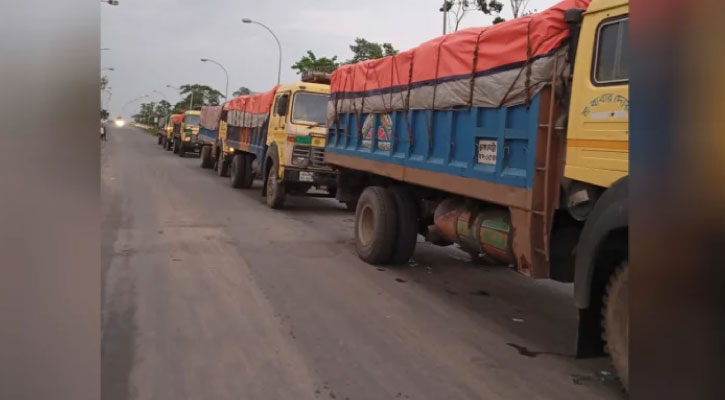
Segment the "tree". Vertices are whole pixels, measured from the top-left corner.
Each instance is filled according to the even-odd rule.
[[[107,87],[109,82],[108,77],[104,75],[104,76],[101,77],[100,84],[100,89],[101,91],[106,90]]]
[[[172,110],[173,113],[177,113],[183,110],[194,109],[206,105],[220,105],[220,98],[224,97],[221,92],[206,85],[194,84],[186,84],[180,86],[180,95],[183,96],[181,101],[177,102],[174,106]],[[193,100],[193,104],[189,103]]]
[[[440,11],[448,13],[452,15],[455,22],[453,32],[456,32],[459,28],[460,23],[468,11],[477,10],[483,12],[484,14],[494,16],[493,25],[505,21],[500,15],[504,4],[497,0],[444,0],[443,4],[440,8]],[[529,0],[522,0],[527,2]]]
[[[101,120],[107,120],[110,115],[108,111],[102,108],[100,111],[100,116]]]
[[[356,38],[354,44],[350,46],[350,50],[354,53],[352,58],[345,63],[355,63],[366,60],[382,58],[382,57],[395,55],[399,52],[389,43],[380,43],[370,42],[363,38]]]
[[[331,73],[340,65],[336,61],[338,56],[333,56],[332,58],[324,57],[318,59],[316,56],[311,50],[307,50],[307,55],[303,57],[293,65],[290,67],[294,70],[297,70],[297,74],[302,74],[308,71],[315,71]]]
[[[165,100],[161,100],[158,104],[157,102],[154,112],[154,114],[158,117],[163,117],[167,116],[171,113],[172,107],[172,106],[169,102]]]
[[[510,0],[510,2],[512,10],[513,18],[517,18],[521,16],[528,15],[526,9],[530,0]]]
[[[240,96],[247,95],[251,94],[251,90],[248,88],[244,86],[241,86],[239,89],[233,92],[233,96],[236,97]]]

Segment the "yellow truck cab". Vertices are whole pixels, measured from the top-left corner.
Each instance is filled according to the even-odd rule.
[[[200,111],[197,110],[184,111],[181,126],[178,132],[174,132],[174,153],[182,157],[188,152],[200,153],[201,145],[198,138],[200,119]]]
[[[219,126],[218,143],[214,146],[212,157],[216,158],[215,168],[220,176],[230,176],[232,186],[238,188],[250,188],[255,177],[263,179],[262,194],[271,208],[281,208],[287,195],[302,195],[320,197],[336,197],[336,175],[324,161],[327,130],[326,125],[326,113],[329,96],[329,84],[312,82],[297,82],[297,83],[278,85],[273,91],[236,98],[225,104]]]
[[[335,176],[331,169],[324,162],[324,153],[326,142],[326,113],[329,96],[329,84],[299,82],[293,84],[281,85],[277,90],[270,116],[266,143],[268,147],[267,156],[265,160],[264,191],[270,206],[282,205],[286,193],[298,194],[307,192],[313,182],[326,188],[328,192],[334,191]]]
[[[173,149],[174,137],[175,131],[179,131],[181,128],[181,122],[184,114],[172,114],[167,119],[165,127],[162,131],[162,135],[161,142],[162,147],[168,151],[170,151]]]
[[[561,208],[567,210],[571,218],[584,224],[575,243],[574,282],[575,302],[579,310],[579,328],[576,352],[581,356],[600,355],[605,346],[624,386],[628,387],[628,214],[629,98],[628,41],[629,9],[627,0],[593,0],[586,10],[567,10],[566,17],[571,29],[573,45],[570,49],[570,59],[574,59],[566,141],[566,155],[563,170]]]

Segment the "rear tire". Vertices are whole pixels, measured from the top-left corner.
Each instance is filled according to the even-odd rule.
[[[274,209],[278,209],[282,207],[285,201],[286,193],[284,182],[281,181],[278,176],[278,166],[276,162],[272,162],[271,168],[269,170],[267,175],[266,190],[266,202],[269,207]]]
[[[242,181],[242,188],[251,188],[253,184],[254,176],[252,165],[253,160],[253,156],[249,154],[245,154],[243,160],[244,171]]]
[[[365,189],[359,199],[355,215],[355,241],[357,254],[365,262],[375,265],[387,263],[391,258],[396,240],[397,230],[397,213],[395,200],[392,194],[383,187],[372,186]]]
[[[217,174],[221,177],[228,177],[229,175],[229,162],[225,160],[224,153],[220,154],[219,158],[217,162]]]
[[[603,303],[602,312],[603,339],[606,343],[606,351],[610,354],[613,365],[625,389],[628,390],[628,369],[629,363],[628,359],[629,331],[629,313],[628,292],[629,288],[628,281],[628,270],[626,262],[613,273],[607,286]]]
[[[186,152],[185,150],[185,146],[183,142],[180,142],[179,145],[178,153],[179,157],[183,158],[185,156]]]
[[[409,192],[401,187],[392,187],[388,189],[394,200],[397,212],[397,233],[393,250],[389,263],[395,265],[400,265],[406,263],[412,256],[416,246],[418,232],[418,215],[417,206],[413,198]]]
[[[230,169],[230,180],[232,188],[242,188],[245,173],[244,169],[245,169],[244,155],[240,154],[235,154],[232,159]]]
[[[178,140],[174,140],[173,145],[173,152],[174,154],[178,154],[179,152],[179,142]]]
[[[159,134],[157,134],[157,144],[160,145],[162,144],[162,136]]]
[[[211,157],[211,147],[209,146],[203,146],[200,152],[201,164],[201,168],[206,169],[210,169],[213,165],[213,163]]]

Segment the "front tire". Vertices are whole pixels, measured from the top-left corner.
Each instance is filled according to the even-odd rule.
[[[230,183],[233,188],[241,188],[243,187],[245,171],[244,172],[245,167],[244,156],[241,154],[235,154],[232,159],[230,170]]]
[[[206,169],[210,169],[213,165],[213,161],[211,157],[211,146],[206,145],[208,146],[203,146],[200,153],[201,163],[201,168]]]
[[[613,365],[625,389],[628,390],[628,370],[629,362],[628,358],[629,332],[628,325],[629,321],[628,282],[628,268],[626,263],[625,263],[613,273],[607,286],[603,303],[602,314],[603,338],[606,343],[606,350],[610,354]]]
[[[179,142],[178,140],[174,140],[173,145],[173,152],[174,154],[178,154],[179,152]]]
[[[222,177],[228,177],[229,175],[229,162],[225,160],[224,153],[221,153],[217,162],[217,167],[216,171],[219,176]]]
[[[372,186],[365,189],[359,199],[355,215],[355,234],[356,252],[363,261],[375,265],[387,263],[391,259],[396,241],[397,212],[394,196],[383,187]]]
[[[157,144],[160,145],[162,144],[162,135],[158,134],[157,137]]]
[[[266,191],[266,202],[269,207],[274,209],[278,209],[282,207],[284,203],[286,194],[284,183],[279,179],[278,172],[278,166],[276,162],[273,162],[267,174]]]

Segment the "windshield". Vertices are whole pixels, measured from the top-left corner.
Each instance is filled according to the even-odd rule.
[[[312,125],[324,126],[326,122],[327,104],[329,95],[325,94],[312,93],[308,92],[297,92],[294,97],[294,103],[292,109],[292,123]]]
[[[185,115],[184,119],[184,123],[187,125],[199,125],[200,117],[199,115],[195,115],[191,114],[189,115]]]

